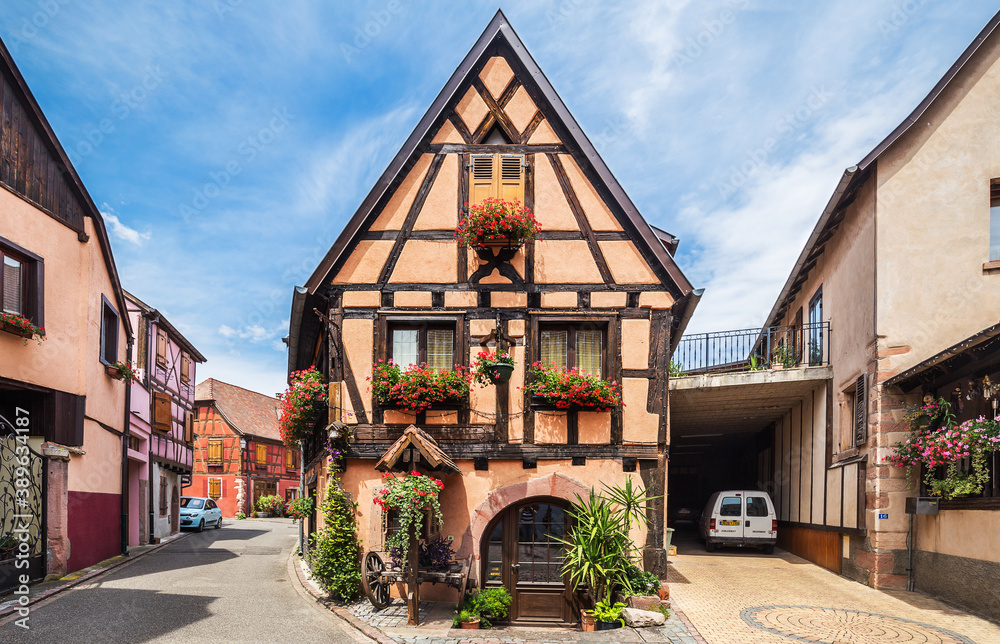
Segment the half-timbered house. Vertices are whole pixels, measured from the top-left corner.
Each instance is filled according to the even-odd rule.
[[[137,336],[132,353],[132,362],[139,378],[130,385],[131,426],[128,439],[129,479],[129,544],[133,545],[154,541],[178,532],[180,496],[185,495],[184,482],[190,480],[193,466],[193,416],[196,364],[205,362],[204,356],[157,310],[152,308],[126,291],[129,317]]]
[[[125,301],[104,221],[5,46],[0,42],[0,275],[0,329],[0,539],[0,593],[10,588],[23,573],[33,580],[82,568],[121,553],[126,546],[123,525],[127,510],[123,493],[124,436],[128,428],[127,386],[107,373],[107,366],[127,359],[132,337]],[[19,558],[15,530],[26,525],[30,535],[27,569]]]
[[[667,409],[668,355],[699,298],[671,255],[676,241],[643,219],[506,20],[499,12],[456,70],[303,288],[295,289],[289,339],[289,371],[316,366],[330,379],[331,425],[348,427],[352,441],[341,485],[358,501],[357,522],[365,550],[381,550],[389,523],[371,499],[381,480],[375,464],[411,424],[426,432],[460,470],[444,476],[442,533],[461,557],[474,556],[473,576],[483,586],[505,585],[514,595],[514,620],[571,620],[573,612],[549,535],[540,543],[525,536],[527,524],[538,524],[539,534],[561,534],[565,527],[564,510],[577,494],[633,479],[654,494],[663,496],[668,452]],[[388,407],[369,388],[374,362],[426,363],[436,370],[468,365],[496,335],[509,338],[516,363],[509,383],[473,388],[467,399],[414,414]],[[469,207],[491,197],[524,203],[543,228],[539,238],[515,250],[475,250],[456,242],[455,229]],[[620,384],[625,404],[603,412],[558,408],[537,402],[522,388],[535,361],[571,368]],[[649,529],[638,536],[649,568],[662,571],[665,563],[663,497],[655,503]],[[306,486],[321,496],[329,476],[322,426],[306,443]],[[455,598],[455,590],[435,587],[437,597]]]
[[[283,444],[278,427],[279,410],[278,399],[213,379],[209,379],[197,385],[194,424],[195,442],[193,485],[185,491],[190,495],[214,498],[225,517],[235,517],[240,510],[249,515],[261,495],[277,495],[289,502],[298,497],[300,486],[300,450]]]

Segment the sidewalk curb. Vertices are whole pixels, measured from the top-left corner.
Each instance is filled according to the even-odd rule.
[[[289,564],[294,570],[297,585],[316,600],[316,602],[332,612],[350,626],[372,640],[384,644],[396,644],[395,640],[391,639],[378,629],[362,621],[342,607],[331,604],[326,596],[313,589],[305,577],[300,558],[293,552],[289,559]]]
[[[54,587],[36,595],[29,593],[29,602],[25,607],[32,607],[44,600],[50,599],[75,586],[131,564],[149,554],[189,536],[190,533],[179,533],[176,537],[148,548],[137,554],[124,557],[118,562],[112,565],[89,572],[76,579],[67,581],[61,585]],[[0,620],[4,620],[18,610],[22,605],[15,603],[0,610]],[[6,622],[0,621],[0,626]]]
[[[672,610],[685,626],[697,644],[707,644],[707,642],[693,624],[683,612],[675,607]]]

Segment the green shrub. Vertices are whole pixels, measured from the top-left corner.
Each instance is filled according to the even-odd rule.
[[[462,610],[453,620],[453,626],[458,627],[462,623],[474,622],[481,619],[479,615],[472,611],[468,610]]]
[[[246,514],[242,510],[237,513],[236,518],[236,519],[241,520],[246,519]]]
[[[357,537],[354,515],[357,504],[350,501],[345,493],[336,486],[337,479],[333,478],[327,486],[326,497],[320,507],[325,520],[325,526],[311,537],[311,545],[307,560],[311,569],[311,577],[326,591],[335,597],[344,600],[352,599],[358,595],[361,587],[360,543]]]
[[[466,596],[460,609],[479,616],[481,625],[488,628],[495,622],[506,619],[513,599],[505,587],[498,587],[481,590],[476,590]]]
[[[620,621],[624,627],[624,622],[621,618],[621,611],[626,605],[618,601],[613,605],[603,600],[598,602],[592,612],[596,621],[606,623]]]
[[[656,574],[649,572],[644,572],[635,565],[631,565],[624,571],[624,577],[622,581],[622,590],[626,596],[639,595],[652,595],[656,593],[660,587],[660,581]]]

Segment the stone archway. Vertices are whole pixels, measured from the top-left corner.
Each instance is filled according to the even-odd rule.
[[[553,473],[545,476],[501,487],[488,493],[485,500],[473,510],[468,528],[463,536],[462,543],[456,555],[458,559],[473,555],[474,561],[473,570],[477,579],[481,555],[481,540],[486,529],[496,515],[511,505],[525,499],[535,497],[557,497],[572,502],[576,500],[576,495],[585,496],[589,494],[591,488],[577,480],[560,473]]]

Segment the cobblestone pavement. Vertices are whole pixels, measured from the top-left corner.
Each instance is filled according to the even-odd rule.
[[[673,606],[682,611],[708,644],[741,644],[805,642],[848,644],[890,644],[898,641],[913,644],[992,644],[1000,642],[1000,626],[920,594],[897,591],[878,591],[828,571],[805,560],[780,550],[769,556],[757,552],[722,549],[710,554],[693,539],[688,540],[681,536],[677,557],[671,557],[669,579]]]
[[[624,628],[608,631],[586,633],[576,628],[532,628],[512,626],[504,626],[475,631],[462,630],[450,627],[451,607],[433,602],[420,602],[421,627],[413,628],[406,627],[407,613],[405,604],[397,598],[391,605],[377,612],[366,599],[350,608],[350,612],[363,621],[377,628],[400,644],[495,644],[500,641],[521,644],[562,644],[567,642],[610,643],[653,642],[675,644],[696,644],[704,641],[691,633],[676,611],[671,611],[671,616],[663,628],[636,629]]]

